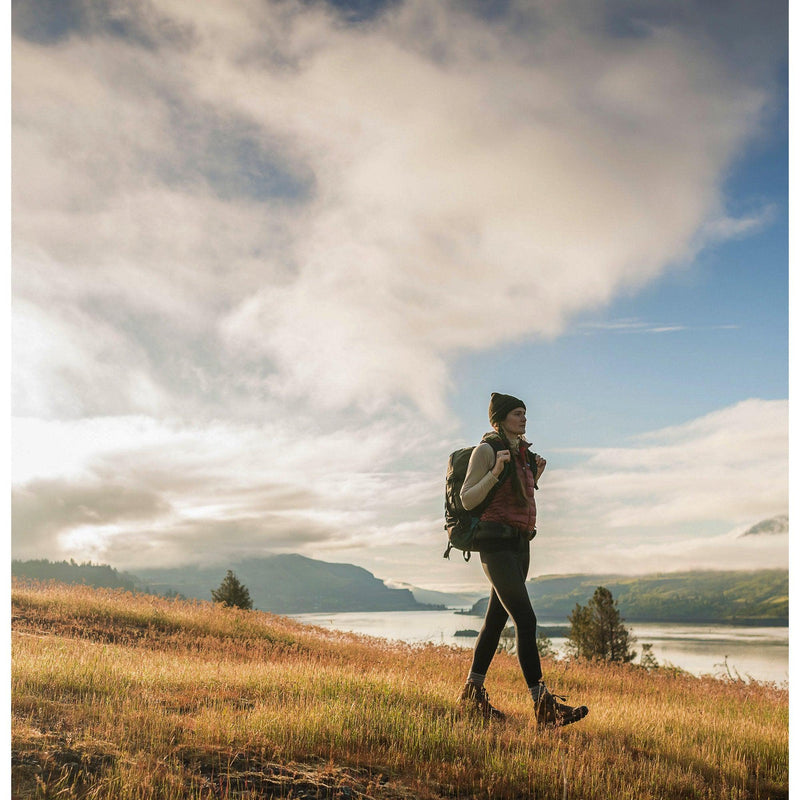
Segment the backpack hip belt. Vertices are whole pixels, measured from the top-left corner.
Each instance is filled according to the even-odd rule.
[[[535,527],[531,530],[527,530],[500,523],[479,521],[476,532],[476,538],[480,540],[495,538],[512,538],[519,537],[527,539],[529,541],[535,537],[537,532]]]

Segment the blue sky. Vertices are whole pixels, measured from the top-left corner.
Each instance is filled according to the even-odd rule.
[[[707,247],[689,261],[637,291],[621,296],[602,308],[577,316],[562,335],[550,341],[529,342],[463,358],[453,369],[459,380],[450,397],[473,432],[486,424],[482,401],[473,408],[468,401],[476,395],[482,398],[495,387],[523,384],[532,407],[532,428],[544,448],[610,445],[640,432],[676,424],[750,397],[778,400],[788,396],[788,110],[785,105],[774,116],[771,127],[758,142],[745,149],[724,184],[725,199],[731,208],[769,208],[762,225],[750,233]],[[517,364],[524,378],[514,381]]]
[[[620,299],[607,308],[575,321],[567,332],[553,341],[523,344],[464,359],[453,370],[459,377],[453,402],[466,403],[460,387],[465,384],[482,399],[493,386],[524,385],[531,404],[534,429],[548,449],[561,446],[608,445],[642,431],[675,424],[752,396],[775,400],[788,396],[787,236],[784,222],[746,240],[720,246],[678,276],[668,276],[631,298]],[[477,408],[462,408],[472,427],[485,426],[485,411],[482,401]],[[517,368],[523,373],[519,380],[508,379]]]
[[[134,571],[141,564],[225,563],[285,551],[362,565],[382,578],[432,587],[482,587],[479,566],[443,562],[442,486],[447,454],[484,433],[489,393],[500,390],[526,399],[532,443],[549,461],[539,498],[540,532],[535,545],[533,573],[784,566],[789,532],[754,541],[739,535],[756,522],[788,514],[788,84],[786,4],[578,2],[270,2],[239,0],[200,6],[188,0],[47,3],[19,0],[12,16],[13,232],[13,556],[91,559]]]

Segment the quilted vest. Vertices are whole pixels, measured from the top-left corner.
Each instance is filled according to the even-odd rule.
[[[536,506],[534,496],[535,484],[534,475],[528,463],[528,451],[529,443],[523,442],[520,446],[518,454],[514,455],[512,450],[512,462],[517,470],[521,483],[525,488],[529,501],[522,505],[514,492],[511,479],[505,480],[495,493],[489,505],[481,516],[481,521],[498,523],[529,531],[533,530],[536,526]]]

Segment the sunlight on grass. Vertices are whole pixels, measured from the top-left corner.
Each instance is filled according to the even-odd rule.
[[[292,784],[372,786],[373,796],[457,797],[564,797],[601,798],[697,797],[779,798],[788,796],[788,692],[775,687],[584,663],[545,663],[553,690],[591,707],[590,716],[578,725],[557,731],[537,729],[515,659],[499,653],[491,673],[493,700],[510,714],[506,724],[485,724],[458,709],[455,699],[469,663],[467,653],[443,646],[416,647],[317,629],[271,615],[80,587],[15,585],[13,595],[12,742],[16,796],[109,798],[230,797],[287,796]]]

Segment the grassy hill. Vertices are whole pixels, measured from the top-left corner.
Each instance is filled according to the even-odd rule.
[[[488,680],[493,702],[510,715],[504,724],[485,724],[458,710],[455,700],[469,665],[469,653],[445,646],[414,647],[308,627],[274,615],[87,587],[14,583],[12,595],[12,789],[14,798],[55,797],[117,800],[284,797],[364,799],[519,798],[606,800],[737,797],[741,800],[788,798],[788,692],[771,686],[693,677],[674,671],[543,661],[550,688],[592,708],[588,719],[558,731],[537,729],[516,660],[504,652],[497,655]]]
[[[788,625],[788,570],[759,570],[754,572],[734,571],[693,571],[633,577],[606,574],[542,576],[529,581],[527,585],[539,618],[566,620],[576,604],[586,605],[598,585],[610,590],[617,601],[622,615],[627,621],[672,622],[708,622],[775,625]],[[484,615],[488,597],[476,602],[471,611],[477,615]]]

